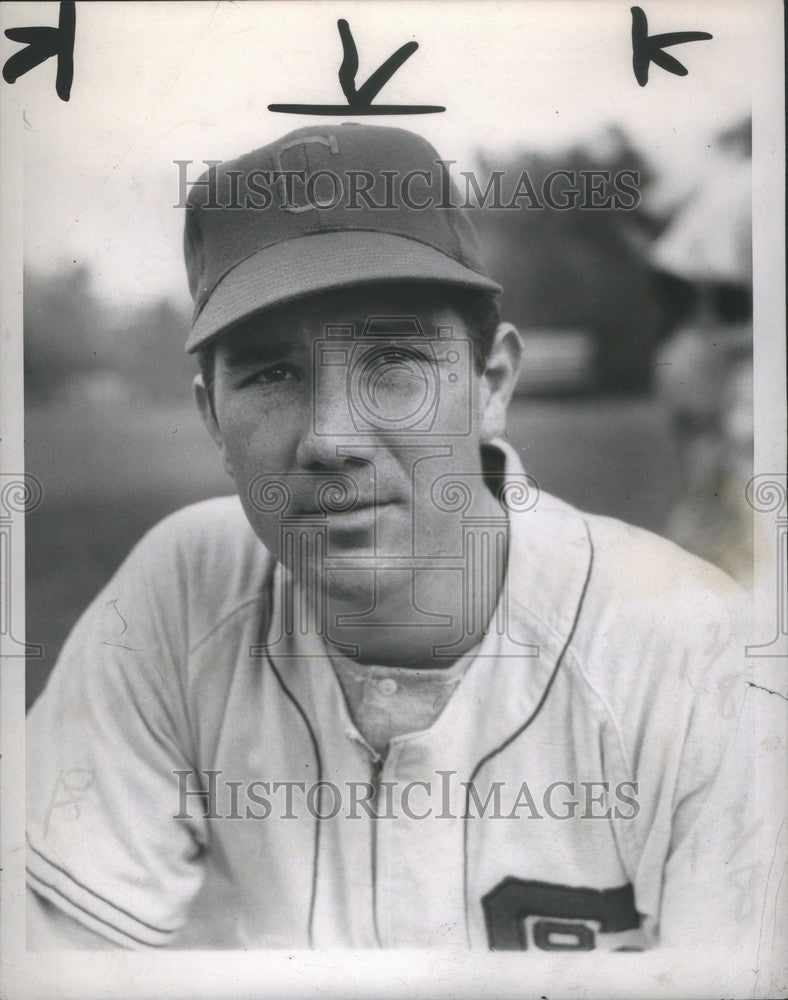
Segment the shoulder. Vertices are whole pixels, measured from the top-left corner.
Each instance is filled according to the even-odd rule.
[[[181,508],[163,518],[145,534],[137,547],[148,556],[161,547],[166,551],[178,548],[188,551],[193,549],[222,548],[228,543],[232,544],[236,539],[245,545],[253,534],[237,496],[229,495],[200,501]]]
[[[699,691],[715,689],[741,666],[737,665],[743,646],[742,630],[746,621],[746,593],[722,571],[654,533],[609,517],[584,513],[559,500],[547,496],[546,507],[564,537],[572,540],[573,550],[586,561],[586,577],[568,652],[579,672],[620,720],[664,699],[693,700]]]
[[[200,575],[210,564],[213,571],[206,575],[218,583],[218,571],[257,562],[266,556],[267,552],[252,530],[237,496],[223,496],[198,502],[175,511],[151,527],[132,550],[127,561],[137,566],[166,567],[172,572]]]
[[[575,512],[586,524],[593,555],[593,577],[595,598],[600,601],[613,601],[619,609],[649,609],[651,618],[669,614],[671,622],[688,624],[706,614],[713,616],[723,614],[742,599],[744,592],[726,573],[668,540],[648,530],[608,517]]]
[[[140,571],[159,593],[167,592],[173,611],[182,609],[189,619],[191,643],[198,641],[201,633],[208,630],[238,607],[260,596],[271,576],[276,560],[252,531],[237,495],[209,499],[185,507],[164,518],[145,535],[129,556],[128,567],[136,576]]]
[[[588,577],[583,602],[598,614],[612,607],[617,615],[630,613],[654,625],[666,615],[672,624],[689,624],[705,613],[715,616],[741,601],[744,592],[726,573],[655,533],[611,517],[585,512],[550,494],[540,493],[538,502],[528,515],[528,535],[538,543],[535,549],[541,560],[553,564],[557,572],[570,566]]]
[[[122,626],[125,643],[150,650],[164,645],[181,658],[205,634],[238,609],[261,597],[269,582],[276,562],[251,529],[237,496],[228,496],[206,500],[175,511],[153,526],[138,542],[83,615],[75,631],[76,636],[115,635]]]

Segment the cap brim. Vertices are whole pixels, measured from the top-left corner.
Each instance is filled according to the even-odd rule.
[[[401,236],[369,231],[345,231],[314,234],[283,242],[264,249],[247,258],[225,275],[215,288],[193,324],[186,342],[186,353],[194,352],[227,327],[260,310],[284,304],[298,298],[324,291],[383,281],[409,280],[446,284],[500,293],[500,285],[430,246]]]

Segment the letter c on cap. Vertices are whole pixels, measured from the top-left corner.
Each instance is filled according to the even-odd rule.
[[[315,143],[323,145],[329,148],[332,154],[338,155],[339,151],[335,135],[324,136],[318,135],[311,136],[305,136],[282,145],[274,156],[273,160],[279,174],[278,180],[282,187],[282,208],[286,211],[296,214],[317,209],[318,205],[307,202],[302,204],[295,204],[294,200],[288,205],[288,194],[285,175],[286,170],[281,161],[281,154],[286,151],[295,147]],[[341,178],[338,185],[342,186]],[[307,176],[305,183],[309,181]],[[338,203],[335,198],[334,204]]]

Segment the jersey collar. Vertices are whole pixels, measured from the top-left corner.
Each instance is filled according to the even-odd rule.
[[[591,576],[593,551],[586,520],[576,509],[542,491],[530,480],[530,496],[509,506],[509,556],[505,583],[487,632],[472,663],[440,717],[426,730],[396,738],[395,743],[429,743],[440,757],[442,747],[450,759],[443,761],[447,768],[468,775],[515,738],[538,715],[563,664],[579,618]],[[291,695],[296,698],[323,739],[339,738],[326,729],[338,710],[349,723],[339,686],[320,636],[293,633],[284,645],[278,642],[272,656]],[[493,445],[503,453],[506,482],[515,497],[523,495],[520,489],[526,477],[518,455],[505,441],[496,440]],[[279,565],[274,576],[273,618],[268,636],[280,634],[281,598],[285,570]],[[467,735],[463,741],[455,739],[458,731]]]

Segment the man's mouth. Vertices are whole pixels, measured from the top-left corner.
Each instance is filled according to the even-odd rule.
[[[313,506],[301,509],[300,513],[304,515],[325,515],[331,518],[350,517],[356,515],[368,514],[394,505],[394,501],[386,500],[362,500],[358,499],[351,505],[341,505],[333,506],[329,504],[322,507]]]
[[[347,518],[357,516],[368,516],[392,506],[390,501],[381,500],[375,501],[370,500],[368,501],[358,501],[352,506],[345,509],[329,510],[325,511],[330,518]]]

